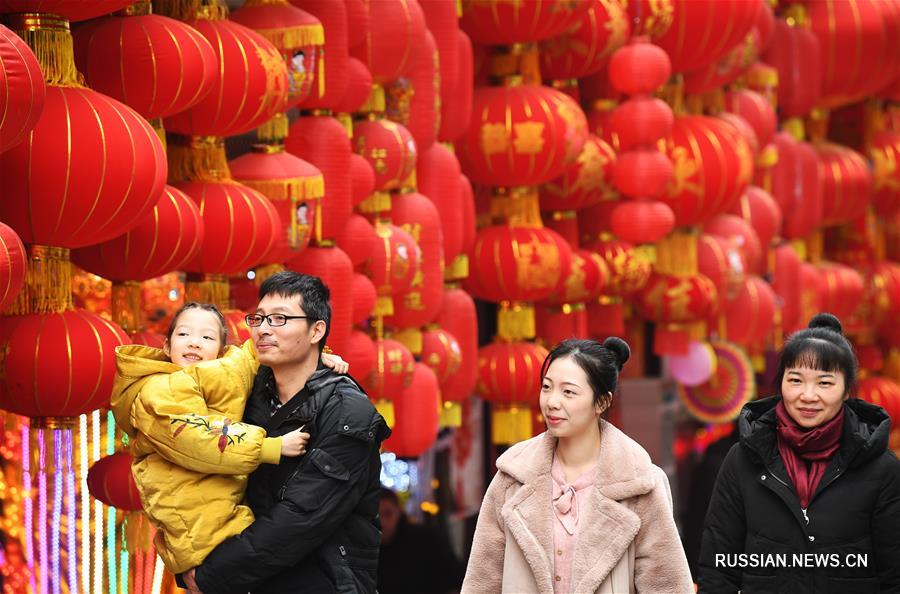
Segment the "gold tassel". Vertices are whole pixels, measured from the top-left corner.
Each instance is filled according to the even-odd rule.
[[[293,177],[280,179],[258,180],[239,180],[241,184],[245,185],[261,193],[271,200],[287,200],[300,201],[321,199],[324,195],[324,178],[320,175],[306,177]]]
[[[167,153],[168,161],[168,175],[169,183],[188,182],[194,181],[223,183],[232,181],[231,175],[227,160],[223,138],[212,136],[185,136],[170,134]]]
[[[287,116],[283,111],[276,114],[269,120],[262,124],[257,130],[257,139],[261,142],[269,144],[282,145],[289,132],[289,122]]]
[[[504,301],[498,313],[497,324],[497,336],[504,341],[513,342],[533,339],[536,333],[535,320],[535,314],[533,305],[524,303]]]
[[[393,428],[395,424],[395,411],[393,402],[387,400],[381,399],[375,402],[374,405],[378,413],[384,418],[386,423],[389,427]]]
[[[443,402],[440,408],[440,415],[439,426],[442,428],[457,428],[462,426],[462,407],[460,403],[456,402]]]
[[[655,95],[670,105],[674,114],[678,116],[684,115],[686,111],[684,96],[684,83],[682,74],[676,74],[671,77],[669,81],[658,90]]]
[[[5,24],[26,41],[34,53],[40,65],[46,83],[55,86],[75,88],[85,88],[84,79],[76,69],[74,59],[73,40],[67,18],[55,15],[38,13],[10,14]]]
[[[820,109],[817,108],[812,110],[807,121],[806,128],[810,141],[816,143],[826,141],[829,118],[829,114],[828,110]]]
[[[124,282],[113,282],[111,291],[112,297],[112,319],[117,324],[128,334],[144,331],[142,304],[142,284],[137,281],[126,281]]]
[[[394,314],[394,308],[392,296],[378,296],[376,299],[376,304],[374,312],[375,316],[390,316]]]
[[[351,114],[347,113],[338,113],[335,117],[344,127],[346,131],[349,138],[353,139],[353,120]]]
[[[531,186],[525,186],[506,189],[501,187],[495,188],[490,204],[491,218],[498,222],[502,222],[511,227],[543,228],[543,222],[540,215],[539,196],[536,188]]]
[[[806,137],[805,125],[802,119],[797,117],[789,118],[783,121],[782,126],[782,130],[788,133],[797,141],[803,141]]]
[[[496,445],[511,445],[532,437],[533,428],[530,408],[526,405],[520,407],[513,405],[495,405],[492,415],[492,443]]]
[[[421,355],[423,348],[423,339],[421,329],[417,328],[408,328],[393,332],[391,338],[398,341],[408,348],[413,355],[417,356]]]
[[[321,98],[325,95],[326,90],[325,69],[325,49],[323,45],[319,54],[317,62],[318,97]]]
[[[676,230],[657,244],[656,257],[656,270],[660,273],[680,277],[688,277],[696,275],[698,271],[698,262],[697,258],[698,244],[696,233],[690,231]]]
[[[391,195],[387,192],[375,192],[359,204],[358,207],[361,212],[368,214],[377,214],[391,211],[392,203]]]
[[[279,272],[286,270],[286,267],[282,264],[270,264],[268,265],[260,266],[255,269],[255,274],[254,283],[258,286],[270,277]]]
[[[444,275],[445,281],[459,281],[468,277],[469,275],[469,262],[467,254],[460,254],[453,259],[453,261],[445,268]]]
[[[513,82],[514,86],[518,83],[538,85],[542,83],[539,56],[537,45],[533,43],[518,43],[508,46],[496,46],[491,56],[490,73],[492,80],[496,83]]]
[[[797,27],[808,28],[810,24],[807,12],[806,7],[801,4],[790,4],[783,12],[783,16],[790,27]]]
[[[28,256],[28,263],[25,280],[21,292],[5,313],[9,315],[26,315],[34,313],[59,313],[73,308],[71,288],[72,282],[72,268],[69,259],[70,250],[65,248],[30,244],[27,248]]]
[[[154,9],[155,13],[178,20],[221,20],[227,18],[229,11],[227,5],[221,0],[154,0]]]
[[[214,305],[222,311],[230,309],[230,299],[228,282],[226,277],[222,275],[188,273],[185,284],[185,302],[196,301],[202,303],[209,303]]]
[[[167,150],[167,142],[163,119],[161,118],[153,119],[148,121],[159,138],[164,150],[168,151]]]
[[[116,14],[123,16],[144,16],[153,14],[151,0],[138,0]]]
[[[280,51],[289,51],[304,47],[315,46],[322,46],[325,41],[324,29],[320,23],[311,23],[309,24],[282,28],[262,29],[253,30],[267,39]],[[245,6],[252,6],[248,1]],[[287,5],[286,1],[281,3]]]
[[[386,106],[384,88],[379,84],[373,83],[369,96],[361,108],[359,109],[359,113],[366,114],[383,114]]]

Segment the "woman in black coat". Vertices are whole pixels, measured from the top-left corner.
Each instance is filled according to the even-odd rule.
[[[776,376],[780,395],[746,404],[739,418],[740,442],[731,449],[719,474],[706,518],[699,565],[699,591],[707,593],[871,593],[900,592],[900,463],[887,447],[891,421],[880,407],[849,397],[855,381],[857,364],[853,349],[843,335],[839,320],[829,314],[818,314],[806,329],[794,334],[784,346]]]

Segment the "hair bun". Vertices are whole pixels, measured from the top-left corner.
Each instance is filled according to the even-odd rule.
[[[823,312],[815,315],[810,321],[808,325],[809,328],[826,328],[832,330],[837,333],[843,335],[842,326],[838,318],[832,314]]]
[[[605,339],[602,344],[604,348],[612,352],[616,360],[617,368],[619,372],[630,357],[631,351],[629,346],[623,339],[613,336]]]

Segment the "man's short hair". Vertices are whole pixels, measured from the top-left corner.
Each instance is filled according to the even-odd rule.
[[[305,315],[309,316],[310,323],[320,320],[325,321],[326,327],[324,335],[318,345],[320,353],[324,348],[331,328],[331,317],[330,292],[328,288],[319,277],[287,270],[276,273],[264,281],[259,288],[259,300],[271,295],[287,298],[299,298],[299,304]]]

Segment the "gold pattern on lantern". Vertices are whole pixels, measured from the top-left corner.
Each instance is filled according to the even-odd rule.
[[[9,315],[25,315],[33,313],[58,313],[72,309],[73,303],[71,290],[72,280],[72,267],[69,259],[70,249],[40,245],[28,245],[28,263],[25,280],[19,294],[5,313]]]
[[[900,180],[896,179],[897,165],[895,151],[886,149],[877,148],[870,151],[870,155],[874,163],[874,190],[879,191],[884,188],[888,188],[895,191],[900,190]]]
[[[513,251],[515,255],[517,281],[519,286],[526,290],[534,290],[545,289],[556,285],[559,279],[560,269],[560,262],[559,251],[554,244],[546,244],[534,240],[526,242],[513,241]]]
[[[698,173],[699,168],[695,160],[689,155],[688,150],[684,147],[675,147],[672,153],[671,158],[673,165],[674,174],[668,193],[670,195],[677,195],[687,191],[698,196],[702,193],[702,189],[698,183],[689,180]]]
[[[522,154],[538,154],[542,151],[545,142],[543,138],[544,127],[544,123],[540,122],[522,122],[514,124],[513,128],[515,133],[514,148],[515,152]],[[560,115],[562,115],[562,106],[560,106]]]
[[[510,140],[505,125],[501,123],[488,123],[481,126],[481,149],[487,155],[506,152],[508,149]]]
[[[669,30],[674,20],[674,6],[672,0],[649,0],[650,15],[643,20],[643,33],[657,39],[662,36]]]

